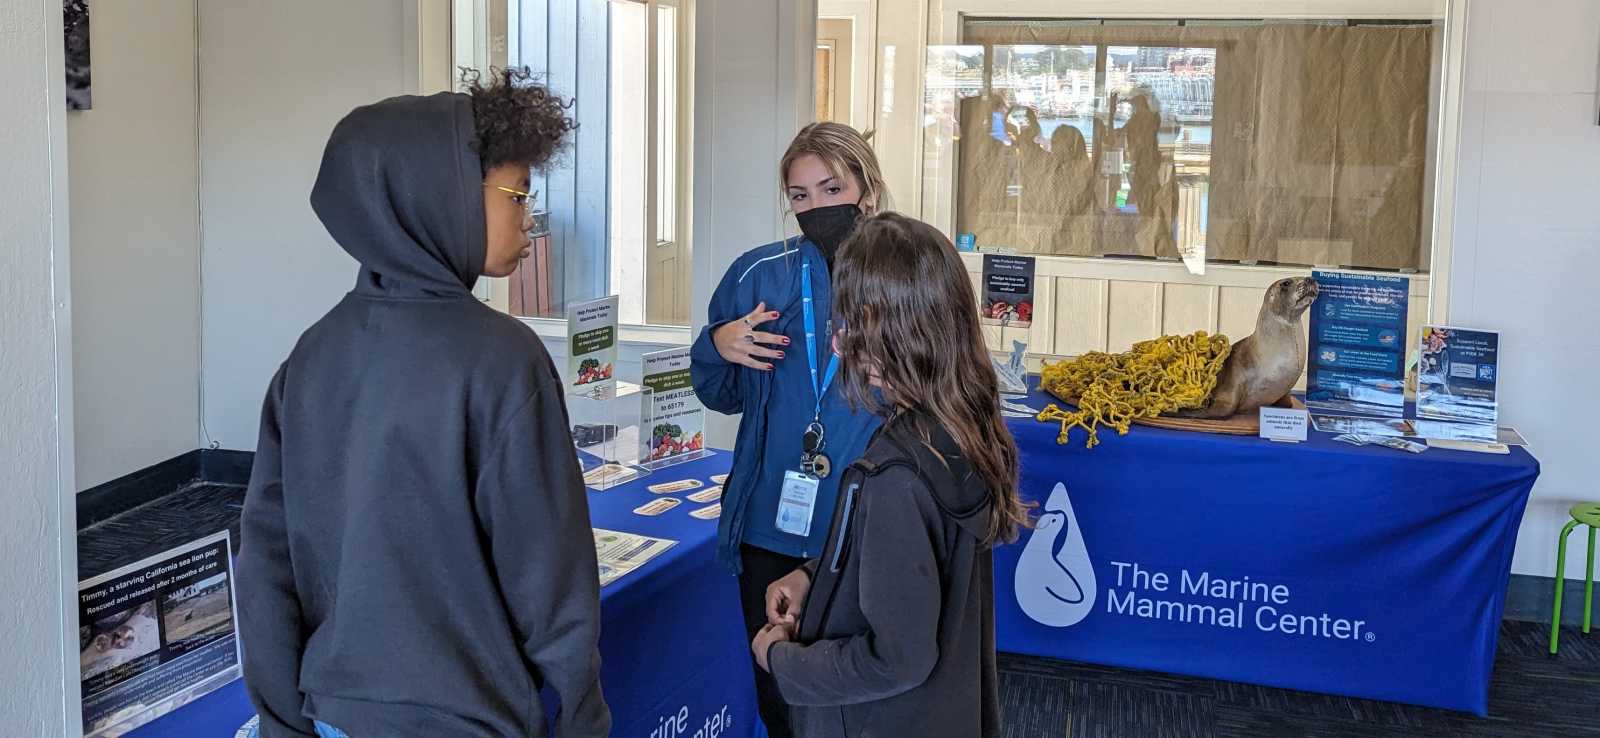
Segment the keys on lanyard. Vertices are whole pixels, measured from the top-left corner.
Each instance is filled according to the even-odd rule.
[[[801,471],[818,479],[826,479],[831,473],[831,459],[824,453],[825,443],[825,428],[818,420],[814,420],[808,427],[802,439]]]

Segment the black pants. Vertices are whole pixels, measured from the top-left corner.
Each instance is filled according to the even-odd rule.
[[[746,545],[741,547],[742,572],[739,576],[740,597],[749,641],[753,640],[766,623],[765,595],[768,586],[800,567],[804,560]],[[753,665],[759,712],[771,738],[791,738],[793,734],[789,721],[789,709],[778,689],[775,679],[758,665]]]

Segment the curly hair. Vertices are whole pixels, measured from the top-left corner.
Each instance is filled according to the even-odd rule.
[[[484,171],[505,164],[525,165],[534,168],[543,168],[556,158],[566,145],[567,134],[576,129],[576,123],[566,114],[573,104],[573,100],[565,100],[537,82],[536,76],[527,66],[503,69],[491,69],[486,76],[477,70],[462,68],[461,75],[462,90],[471,97],[475,123],[475,141],[472,148],[478,153]]]

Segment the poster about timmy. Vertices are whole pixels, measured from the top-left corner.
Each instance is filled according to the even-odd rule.
[[[223,531],[80,583],[80,670],[84,734],[87,738],[120,735],[238,678],[242,670],[237,639],[228,530]]]
[[[1035,258],[1029,257],[989,254],[983,258],[983,278],[984,300],[981,310],[983,322],[987,324],[1030,328],[1034,306],[1035,280]]]

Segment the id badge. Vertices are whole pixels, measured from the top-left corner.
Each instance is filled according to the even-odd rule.
[[[809,537],[820,481],[810,476],[796,471],[788,471],[785,476],[777,512],[776,527],[782,532],[803,537]]]

